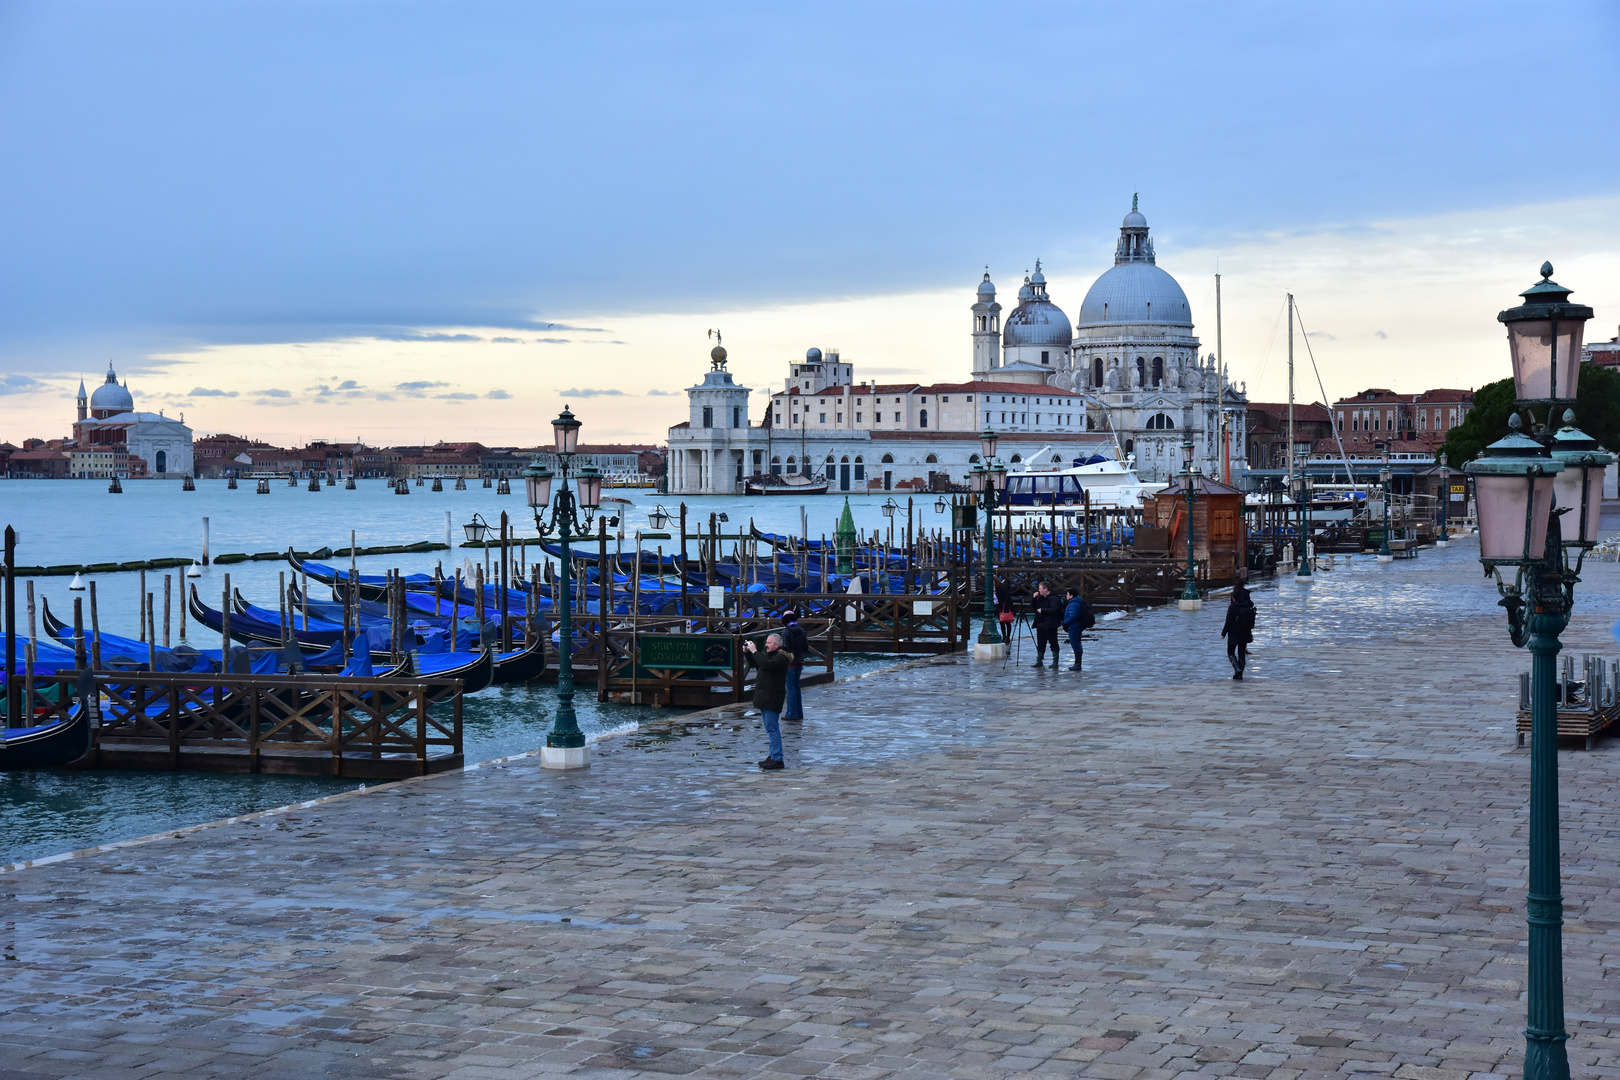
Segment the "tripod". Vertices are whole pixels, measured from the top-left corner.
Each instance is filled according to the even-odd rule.
[[[1010,661],[1015,663],[1021,659],[1021,644],[1026,637],[1033,641],[1034,633],[1029,615],[1022,613],[1015,613],[1013,622],[1001,624],[1006,630],[1009,649],[1003,660],[1003,671]]]

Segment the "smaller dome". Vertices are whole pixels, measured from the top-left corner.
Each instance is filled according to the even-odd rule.
[[[817,347],[811,347],[806,354],[806,363],[818,364],[822,362],[823,358],[822,351]]]
[[[1020,302],[1029,301],[1035,299],[1035,292],[1032,286],[1030,278],[1026,277],[1025,281],[1018,294],[1018,299]]]
[[[1149,227],[1144,216],[1138,210],[1134,209],[1127,214],[1122,223],[1122,228],[1136,228],[1145,229]]]
[[[995,293],[995,287],[991,281],[988,272],[986,272],[982,281],[978,287],[977,291],[980,296],[993,296]]]
[[[1043,286],[1047,283],[1044,275],[1039,267],[1039,262],[1037,262],[1037,268],[1030,280],[1030,284],[1034,286]]]
[[[105,382],[90,395],[89,407],[93,410],[115,412],[134,411],[133,398],[127,388],[118,384],[116,375],[110,363]]]

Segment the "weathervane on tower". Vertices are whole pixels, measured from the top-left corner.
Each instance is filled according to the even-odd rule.
[[[706,333],[716,341],[716,345],[711,351],[712,370],[724,370],[727,356],[727,352],[723,347],[721,333],[719,329],[710,328]]]

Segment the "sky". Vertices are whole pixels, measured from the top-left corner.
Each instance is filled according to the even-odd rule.
[[[968,304],[986,266],[1008,301],[1039,257],[1055,300],[1070,313],[1110,259],[1120,220],[1139,191],[1160,259],[1186,290],[1207,352],[1215,347],[1213,274],[1222,273],[1222,348],[1230,372],[1258,400],[1286,395],[1285,292],[1296,293],[1305,332],[1296,342],[1298,395],[1339,397],[1366,387],[1476,386],[1508,374],[1496,316],[1550,259],[1559,280],[1596,311],[1589,339],[1620,333],[1620,112],[1612,66],[1620,20],[1613,3],[1111,4],[713,4],[0,2],[0,440],[66,435],[79,377],[93,388],[112,362],[144,408],[184,413],[192,427],[294,444],[312,438],[534,444],[565,400],[584,419],[586,441],[662,441],[720,328],[740,382],[766,390],[807,347],[840,348],[862,379],[964,380],[970,364]]]

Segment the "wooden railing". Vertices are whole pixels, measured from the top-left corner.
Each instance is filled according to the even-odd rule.
[[[344,679],[323,681],[317,676],[234,676],[183,674],[122,674],[98,677],[99,722],[92,731],[90,752],[74,766],[93,768],[197,769],[361,777],[418,775],[460,765],[463,752],[462,685],[459,680]],[[78,675],[63,673],[36,681],[36,725],[53,715],[66,720]],[[48,685],[57,685],[60,702],[46,702]]]
[[[1039,582],[1046,581],[1053,593],[1062,598],[1068,588],[1076,586],[1094,611],[1131,610],[1168,604],[1179,598],[1185,586],[1186,560],[1124,556],[1108,559],[1017,560],[994,568],[995,579],[1004,584],[1017,610],[1024,611]],[[972,601],[974,613],[983,610],[983,581],[981,576],[974,583]],[[1208,587],[1208,560],[1197,560],[1193,569],[1203,587]]]

